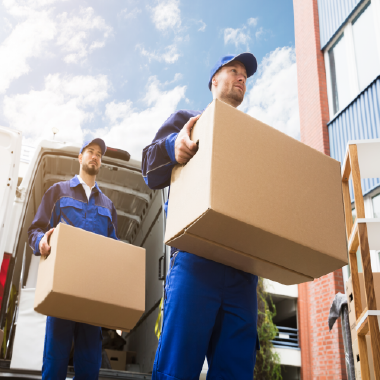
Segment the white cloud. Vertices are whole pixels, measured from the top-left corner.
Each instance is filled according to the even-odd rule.
[[[58,1],[65,1],[63,0],[3,0],[3,4],[5,8],[11,15],[21,17],[26,17],[30,16],[34,13],[42,8],[55,3]]]
[[[198,22],[200,25],[200,29],[199,27],[198,31],[204,32],[206,28],[206,24],[203,20],[199,20]]]
[[[262,27],[261,27],[255,32],[255,36],[257,40],[261,38],[260,37],[264,34],[264,31]]]
[[[259,66],[259,73],[256,81],[253,86],[247,93],[241,108],[243,110],[255,118],[299,140],[300,132],[297,85],[296,57],[294,48],[288,47],[282,47],[273,51],[265,57]]]
[[[139,112],[133,108],[133,103],[129,100],[122,102],[112,101],[106,105],[106,118],[109,124],[107,128],[95,131],[94,134],[101,135],[109,146],[126,150],[131,153],[134,159],[141,160],[142,149],[152,141],[157,131],[164,121],[175,111],[180,100],[185,97],[186,86],[177,86],[170,90],[165,91],[162,85],[155,76],[149,78],[147,86],[147,91],[144,100],[147,106],[143,111]]]
[[[58,16],[59,24],[59,32],[57,40],[57,44],[62,47],[63,51],[68,53],[64,59],[67,63],[76,63],[83,62],[87,57],[90,52],[105,45],[105,40],[112,34],[112,28],[106,24],[105,20],[102,17],[94,15],[94,9],[90,7],[86,8],[81,8],[77,17],[73,14],[69,15],[65,12]],[[90,37],[90,32],[100,32],[100,38],[95,40]]]
[[[29,58],[48,56],[52,52],[48,47],[51,42],[57,38],[56,42],[66,54],[64,60],[68,62],[83,62],[91,51],[104,46],[106,38],[111,34],[112,30],[100,16],[95,16],[92,8],[81,9],[77,15],[69,15],[65,12],[54,19],[52,4],[58,0],[4,0],[3,4],[8,13],[21,20],[15,23],[15,27],[9,31],[9,34],[0,45],[0,94],[5,92],[9,87],[12,81],[31,71],[29,63]],[[90,39],[90,34],[93,30],[101,33],[100,38]],[[12,28],[12,24],[8,21],[7,26]]]
[[[51,20],[50,13],[45,10],[40,12],[30,12],[29,17],[24,21],[16,25],[8,37],[3,42],[0,46],[0,93],[4,93],[7,89],[12,81],[29,72],[30,67],[27,61],[30,58],[40,56],[44,51],[47,43],[55,37],[56,31],[55,23]]]
[[[247,47],[249,43],[251,39],[251,38],[248,31],[247,31],[246,27],[242,27],[244,28],[239,28],[235,29],[231,28],[226,28],[224,31],[224,42],[225,44],[232,43],[237,47],[241,44],[242,45],[246,45]]]
[[[2,28],[4,33],[7,35],[12,31],[13,27],[12,23],[5,17],[3,17]]]
[[[108,96],[109,83],[106,75],[63,77],[59,73],[45,77],[45,88],[39,92],[33,90],[28,93],[4,97],[4,116],[8,119],[10,126],[22,131],[26,143],[35,145],[43,138],[52,138],[51,128],[55,127],[59,128],[58,138],[63,141],[80,141],[83,137],[82,125],[93,118],[100,102],[104,101]]]
[[[136,48],[140,50],[141,54],[149,58],[149,62],[152,60],[156,60],[160,62],[164,61],[165,62],[171,64],[177,61],[180,56],[179,52],[178,54],[178,49],[176,44],[172,44],[172,45],[166,47],[164,51],[160,52],[159,53],[155,51],[151,52],[148,51],[140,45],[137,45]]]
[[[164,1],[159,1],[158,5],[152,8],[151,7],[152,15],[152,20],[156,28],[161,31],[165,31],[168,29],[178,29],[181,25],[181,18],[179,6],[179,0],[162,0]]]
[[[142,11],[141,9],[135,8],[129,12],[127,8],[124,8],[119,14],[119,16],[125,19],[132,19],[137,17],[139,13],[143,12]]]
[[[235,45],[236,48],[241,45],[245,45],[246,49],[249,50],[249,44],[252,43],[253,37],[252,39],[252,34],[254,30],[258,24],[258,18],[249,18],[246,23],[240,28],[228,28],[224,29],[224,44],[226,45],[230,43]],[[263,28],[261,26],[255,33],[255,39],[259,39],[264,32]]]
[[[250,18],[247,20],[247,24],[251,26],[255,26],[253,27],[257,26],[258,20],[258,18]]]

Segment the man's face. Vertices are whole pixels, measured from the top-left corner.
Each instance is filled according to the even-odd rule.
[[[91,143],[91,144],[87,146],[81,154],[79,154],[79,161],[82,166],[82,168],[87,174],[92,175],[97,175],[99,171],[101,164],[101,157],[102,159],[101,149],[99,145],[95,143]]]
[[[216,97],[222,100],[229,100],[229,102],[236,107],[242,103],[246,90],[246,85],[247,75],[245,67],[241,62],[237,61],[232,61],[226,65],[221,68],[215,75],[212,80]]]

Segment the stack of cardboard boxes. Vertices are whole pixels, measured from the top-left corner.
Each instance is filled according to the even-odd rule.
[[[358,336],[356,330],[355,302],[353,295],[352,278],[350,277],[346,283],[346,292],[348,303],[349,318],[353,351],[355,370],[356,380],[361,380],[362,378],[361,374],[360,359],[358,344]],[[366,336],[368,359],[370,371],[370,379],[375,380],[374,373],[373,363],[373,359],[370,340],[370,336],[368,335]],[[380,305],[380,273],[373,273],[373,277],[375,290],[376,300],[377,305]],[[362,273],[359,273],[360,290],[361,296],[361,301],[363,310],[367,307],[364,284],[364,278]]]

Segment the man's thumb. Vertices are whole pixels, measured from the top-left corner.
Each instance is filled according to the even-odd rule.
[[[186,136],[185,139],[186,146],[192,151],[194,151],[198,148],[197,147],[196,143],[191,140],[189,136]]]

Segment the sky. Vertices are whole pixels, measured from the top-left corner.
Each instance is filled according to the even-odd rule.
[[[181,109],[203,110],[212,100],[208,85],[210,70],[221,56],[249,51],[257,57],[258,72],[247,81],[247,90],[244,101],[239,109],[299,140],[299,122],[294,34],[293,0],[149,0],[3,0],[0,6],[0,125],[22,131],[24,145],[35,146],[43,139],[53,139],[53,127],[58,129],[55,139],[67,142],[77,142],[96,137],[102,137],[107,145],[129,151],[134,159],[141,160],[141,150],[151,142],[162,123],[175,111]]]

